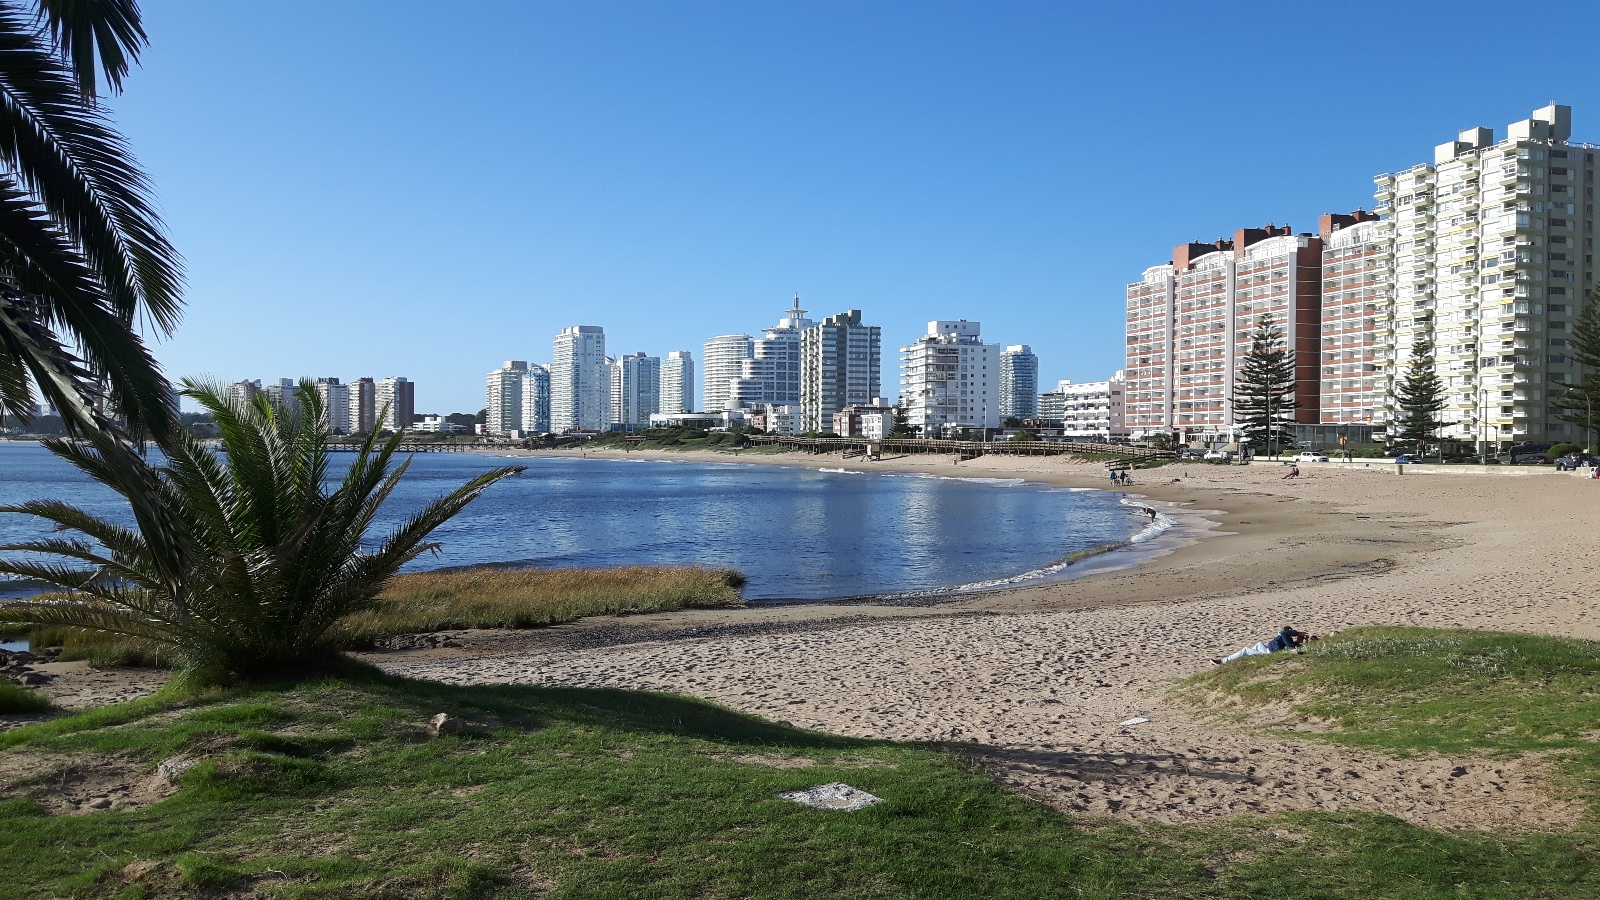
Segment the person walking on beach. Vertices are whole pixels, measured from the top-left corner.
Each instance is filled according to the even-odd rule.
[[[1108,473],[1111,482],[1114,486],[1119,484],[1119,476],[1117,471],[1112,470]]]

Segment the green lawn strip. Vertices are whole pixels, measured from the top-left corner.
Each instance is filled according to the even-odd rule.
[[[1375,815],[1292,814],[1187,828],[1073,820],[1008,792],[962,758],[938,747],[851,739],[790,728],[683,697],[622,691],[499,686],[463,688],[356,673],[337,679],[235,690],[176,705],[131,704],[81,716],[9,732],[10,751],[117,753],[153,765],[167,755],[202,756],[206,761],[183,776],[181,793],[152,807],[49,817],[30,801],[0,801],[0,878],[19,896],[202,896],[210,892],[251,890],[278,897],[418,896],[685,897],[1228,897],[1273,890],[1287,869],[1313,877],[1295,883],[1295,894],[1308,897],[1461,896],[1499,897],[1592,895],[1600,890],[1600,871],[1580,836],[1447,835]],[[781,800],[776,794],[838,779],[886,799],[854,814],[814,810]],[[427,739],[419,725],[441,710],[482,728],[478,733]],[[131,879],[122,872],[135,859],[163,863]]]

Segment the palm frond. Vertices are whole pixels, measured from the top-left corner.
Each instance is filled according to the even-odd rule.
[[[123,79],[147,42],[137,4],[134,0],[37,0],[38,15],[51,37],[63,62],[70,66],[79,85],[81,96],[92,99],[97,93],[97,66],[103,73],[109,90],[113,93],[121,92]]]

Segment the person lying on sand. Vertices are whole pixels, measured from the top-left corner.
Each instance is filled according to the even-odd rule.
[[[1292,466],[1287,474],[1282,477],[1285,479],[1291,479],[1300,477],[1300,472],[1298,466]]]
[[[1219,659],[1214,658],[1209,661],[1214,665],[1221,665],[1249,655],[1264,655],[1290,649],[1298,649],[1308,642],[1317,640],[1316,636],[1300,632],[1285,624],[1272,639],[1242,649],[1228,656]]]

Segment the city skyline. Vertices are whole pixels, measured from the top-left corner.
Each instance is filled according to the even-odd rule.
[[[1214,240],[1244,223],[1276,222],[1311,231],[1320,212],[1371,207],[1370,175],[1414,164],[1415,149],[1482,122],[1510,122],[1553,99],[1581,111],[1600,109],[1600,89],[1570,75],[1595,53],[1576,41],[1600,10],[1579,6],[1549,40],[1562,65],[1506,77],[1494,67],[1454,67],[1455,54],[1501,9],[1473,4],[1452,17],[1406,7],[1289,8],[1242,22],[1128,9],[962,8],[816,6],[801,10],[686,4],[620,18],[604,8],[527,4],[501,9],[492,34],[418,4],[207,4],[172,1],[147,9],[154,44],[112,108],[158,188],[158,201],[188,266],[190,306],[177,336],[154,347],[170,375],[234,380],[262,372],[409,371],[420,386],[419,410],[475,411],[482,374],[506,358],[523,358],[570,321],[597,321],[626,352],[693,349],[734,322],[759,327],[797,290],[814,310],[865,309],[897,347],[933,319],[980,318],[997,341],[1031,344],[1041,359],[1040,382],[1099,379],[1119,367],[1120,299],[1128,277],[1179,240]],[[1337,59],[1337,90],[1288,76],[1313,59]],[[412,184],[422,170],[450,185],[420,205]],[[1127,66],[1129,36],[1158,67]],[[1247,85],[1248,104],[1237,91],[1184,90],[1197,84]],[[435,127],[417,128],[421,109],[442,110]],[[338,33],[363,33],[360,48],[326,39]]]

